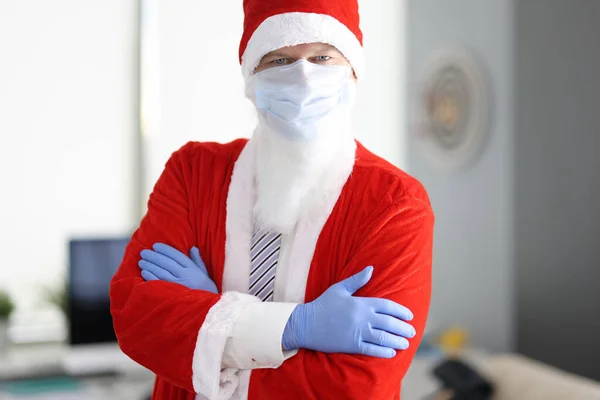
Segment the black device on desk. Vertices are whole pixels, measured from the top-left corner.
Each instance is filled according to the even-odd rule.
[[[63,365],[67,372],[73,374],[85,374],[111,371],[118,368],[122,365],[132,363],[118,348],[111,315],[109,292],[111,279],[117,270],[123,258],[130,236],[109,238],[80,238],[69,240],[69,277],[67,299],[68,306],[69,342],[71,346],[65,358]]]
[[[126,247],[130,239],[126,238],[84,239],[74,239],[69,242],[69,270],[68,303],[69,339],[71,346],[116,342],[116,338],[110,311],[109,289],[110,281],[117,270],[123,258]]]
[[[432,372],[434,376],[440,380],[443,384],[444,388],[451,392],[449,400],[490,400],[494,393],[494,388],[492,384],[472,367],[463,361],[456,359],[449,359],[436,366]]]

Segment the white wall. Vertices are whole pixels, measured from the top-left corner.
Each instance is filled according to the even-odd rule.
[[[57,284],[66,270],[66,240],[71,235],[119,234],[131,229],[133,224],[132,183],[132,148],[136,114],[134,99],[136,1],[130,0],[105,0],[98,2],[75,0],[2,0],[0,4],[0,234],[0,287],[6,287],[16,296],[21,310],[30,309],[39,298],[41,286]]]
[[[156,11],[145,20],[148,35],[158,34],[157,43],[153,43],[154,49],[159,48],[159,57],[145,61],[159,64],[158,71],[145,64],[153,75],[144,88],[152,91],[149,98],[144,94],[144,101],[148,101],[148,109],[160,113],[160,118],[150,117],[146,126],[148,134],[145,138],[146,197],[162,170],[169,155],[190,140],[227,142],[239,137],[249,137],[255,124],[255,117],[252,106],[243,96],[243,82],[237,57],[239,40],[242,31],[243,13],[241,0],[225,0],[208,4],[194,0],[182,0],[175,2],[160,2],[156,0],[149,0],[146,4],[155,5]]]
[[[402,169],[406,169],[406,108],[406,38],[405,34],[406,24],[406,0],[363,0],[359,1],[362,21],[361,25],[364,36],[364,42],[367,64],[366,76],[360,86],[360,93],[356,109],[356,137],[369,149]]]
[[[209,4],[193,0],[182,0],[175,2],[160,2],[155,28],[159,31],[160,100],[153,96],[151,109],[159,109],[161,115],[149,129],[151,133],[146,139],[147,160],[146,194],[150,191],[170,154],[189,140],[226,142],[239,137],[249,137],[256,123],[253,106],[243,95],[243,83],[238,60],[238,48],[243,26],[243,12],[240,0],[224,0]],[[380,0],[376,2],[364,0],[360,2],[367,60],[367,76],[361,84],[356,116],[356,137],[368,147],[402,168],[405,164],[405,70],[404,17],[405,0]],[[156,78],[150,84],[155,84]]]
[[[443,49],[462,47],[470,50],[481,61],[493,94],[489,105],[492,118],[483,151],[469,167],[458,171],[446,170],[432,163],[418,133],[417,113],[411,114],[409,142],[409,172],[415,175],[426,187],[436,216],[434,239],[432,296],[428,324],[429,328],[442,329],[452,326],[465,327],[469,332],[472,344],[493,351],[509,351],[514,349],[514,221],[514,144],[514,82],[513,69],[515,65],[513,27],[514,17],[513,2],[501,0],[490,1],[470,0],[411,0],[407,10],[410,40],[408,46],[409,94],[414,102],[421,101],[422,79],[425,70],[431,67],[431,58]]]

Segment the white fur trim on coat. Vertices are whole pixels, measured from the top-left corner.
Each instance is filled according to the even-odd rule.
[[[275,15],[268,18],[256,29],[249,41],[242,57],[242,71],[245,79],[252,75],[263,57],[270,52],[285,47],[308,43],[326,43],[335,47],[348,59],[354,70],[357,77],[364,76],[364,53],[363,48],[355,34],[342,23],[336,19],[328,15],[312,13],[293,12]]]
[[[249,286],[249,279],[251,263],[251,242],[253,230],[253,223],[252,212],[254,204],[253,176],[255,152],[251,140],[244,147],[234,166],[227,198],[226,211],[226,228],[225,259],[222,288],[223,292],[232,291],[247,293]]]

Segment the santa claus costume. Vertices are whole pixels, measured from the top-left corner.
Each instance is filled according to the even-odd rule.
[[[259,124],[251,140],[240,139],[230,143],[189,143],[172,155],[150,197],[147,212],[128,246],[122,264],[111,282],[111,310],[120,347],[131,358],[157,375],[152,399],[168,400],[219,399],[267,400],[272,399],[400,399],[401,383],[422,337],[430,301],[433,215],[426,192],[419,182],[354,141],[350,124],[336,124],[329,133],[307,141],[295,141],[280,135],[259,116]],[[390,359],[302,350],[282,352],[282,332],[296,304],[315,300],[332,285],[363,270],[367,266],[374,266],[373,278],[356,296],[388,298],[409,308],[415,316],[411,323],[417,331],[408,348]],[[357,0],[245,0],[244,5],[246,17],[240,49],[241,64],[251,101],[255,68],[265,54],[282,47],[318,42],[333,45],[348,59],[359,81],[363,73],[363,53]],[[140,252],[161,241],[185,252],[196,245],[220,294],[190,289],[173,283],[143,280],[138,267]],[[272,303],[265,303],[249,293],[251,236],[258,225],[283,234]]]

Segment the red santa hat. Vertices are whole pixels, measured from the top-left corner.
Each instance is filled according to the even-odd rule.
[[[336,47],[350,62],[358,78],[364,74],[364,56],[362,42],[362,33],[359,26],[359,13],[358,0],[244,0],[244,9],[245,15],[244,30],[240,45],[239,55],[243,73],[245,77],[250,76],[266,54],[279,48],[301,44],[322,42]]]

